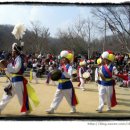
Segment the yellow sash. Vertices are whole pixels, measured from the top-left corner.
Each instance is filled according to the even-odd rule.
[[[40,102],[34,89],[28,82],[26,88],[27,86],[27,92],[29,97],[33,103],[35,107],[39,105]],[[23,75],[16,74],[12,74],[12,77],[18,76],[22,76]],[[31,104],[29,104],[29,105],[31,109]],[[26,80],[27,80],[27,79],[26,78]]]
[[[105,78],[105,81],[111,81],[113,79],[111,78]]]
[[[24,75],[16,74],[11,74],[11,77],[22,76]]]
[[[71,80],[67,79],[59,79],[58,82],[60,83],[64,83]]]
[[[29,98],[30,98],[35,106],[36,108],[38,106],[40,102],[33,87],[28,83],[27,86],[27,90]]]
[[[32,81],[33,77],[32,68],[30,71],[30,81]]]

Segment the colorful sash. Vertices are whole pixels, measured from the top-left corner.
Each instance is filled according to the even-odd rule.
[[[113,80],[113,93],[111,99],[111,107],[113,107],[117,105],[116,95],[115,88],[115,80]]]
[[[104,78],[104,80],[101,80],[101,85],[106,86],[112,86],[113,84],[112,78],[112,74],[113,66],[111,65],[109,69],[108,67],[104,65],[103,67],[102,65],[102,71]]]
[[[33,77],[32,68],[30,71],[30,76],[29,80],[32,81]]]
[[[105,64],[104,67],[110,78],[112,78],[112,73]]]
[[[32,109],[29,99],[33,102],[33,103],[36,108],[39,104],[40,103],[35,91],[30,85],[27,80],[28,79],[23,78],[24,91],[23,94],[23,104],[21,109],[21,113],[22,112],[32,111]]]
[[[31,111],[31,107],[29,103],[29,100],[27,90],[27,80],[23,79],[23,84],[24,88],[23,95],[23,104],[21,110],[21,112],[24,112]]]
[[[60,85],[61,84],[68,83],[68,85],[71,85],[72,86],[71,89],[72,87],[72,91],[71,104],[72,106],[76,106],[78,103],[78,102],[75,92],[74,88],[72,84],[70,80],[66,79],[61,79],[58,81]],[[65,67],[65,65],[61,66],[64,68],[64,71],[68,72],[68,70],[70,66],[68,63]],[[71,83],[69,83],[69,82],[70,82]]]
[[[16,74],[12,74],[12,78],[22,77],[23,87],[24,87],[23,94],[23,102],[22,106],[21,111],[22,112],[32,111],[32,109],[29,99],[32,101],[35,107],[39,105],[39,103],[40,103],[35,91],[33,88],[33,86],[32,88],[28,82],[28,80],[21,75]]]
[[[28,79],[25,79],[22,75],[24,72],[24,67],[23,62],[21,57],[22,64],[20,65],[22,65],[18,73],[14,74],[12,74],[12,81],[15,82],[19,82],[17,81],[23,82],[23,90],[24,88],[23,93],[23,102],[21,110],[21,112],[25,112],[33,110],[32,109],[29,99],[31,99],[34,105],[36,106],[40,103],[35,91],[29,84],[27,80]],[[12,63],[13,67],[14,66],[16,65],[16,61],[15,59]]]
[[[113,88],[113,92],[111,98],[111,107],[113,107],[117,105],[116,95],[115,90],[115,80],[112,80],[113,85],[112,83],[113,87],[112,85]],[[109,77],[112,78],[112,72],[107,68],[109,67],[105,66],[104,67]]]
[[[71,104],[72,106],[76,106],[78,104],[78,100],[76,96],[74,88],[72,88],[72,95]]]

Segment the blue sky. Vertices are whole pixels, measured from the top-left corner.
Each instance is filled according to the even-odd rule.
[[[64,30],[65,29],[70,25],[74,23],[78,18],[80,16],[84,18],[88,18],[89,16],[90,20],[92,16],[91,16],[90,12],[91,8],[88,6],[70,6],[72,5],[66,6],[62,6],[50,5],[46,6],[38,5],[15,5],[11,4],[13,5],[0,5],[0,24],[9,24],[14,25],[20,22],[24,23],[27,28],[28,28],[32,25],[30,25],[30,21],[38,21],[44,26],[49,28],[51,35],[51,36],[55,36],[59,28]]]

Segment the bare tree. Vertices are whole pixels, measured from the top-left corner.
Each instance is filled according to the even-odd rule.
[[[75,22],[74,24],[68,27],[66,31],[59,30],[58,32],[58,36],[61,40],[64,45],[63,45],[64,47],[62,48],[69,48],[77,53],[89,53],[88,58],[90,58],[90,47],[91,39],[93,38],[92,34],[93,24],[89,19],[81,19],[81,17],[79,17]]]
[[[91,40],[93,39],[94,35],[91,34],[94,34],[93,29],[93,23],[89,18],[87,19],[81,19],[79,16],[79,18],[76,22],[72,29],[73,29],[74,35],[82,38],[84,42],[84,47],[85,47],[88,54],[88,60],[90,58],[90,54]]]
[[[41,25],[39,21],[35,21],[37,22],[31,22],[32,28],[31,30],[33,31],[33,35],[32,39],[33,37],[33,42],[34,42],[32,46],[32,47],[36,49],[37,53],[38,52],[44,51],[46,53],[50,51],[49,49],[48,40],[50,35],[49,28],[47,28]]]
[[[114,7],[116,6],[110,7],[111,6],[108,6],[104,7],[98,7],[93,10],[92,13],[103,21],[104,20],[106,19],[108,26],[108,28],[110,28],[114,35],[117,35],[117,39],[118,39],[120,43],[124,45],[128,52],[130,52],[130,49],[128,47],[128,43],[126,39],[126,34],[129,38],[130,36],[129,24],[130,18],[130,12],[129,8],[130,8],[129,6],[120,6]]]
[[[31,29],[33,33],[33,38],[32,36],[33,40],[32,43],[33,41],[32,46],[34,49],[35,47],[36,52],[40,51],[39,50],[39,41],[40,27],[40,22],[38,21],[34,22],[31,22]]]
[[[44,50],[44,53],[49,53],[51,50],[49,46],[49,39],[50,35],[49,28],[47,28],[43,26],[44,27],[41,27],[40,33],[41,41],[39,45],[39,50],[40,48],[43,52]]]

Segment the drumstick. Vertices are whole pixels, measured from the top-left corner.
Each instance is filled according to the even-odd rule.
[[[7,77],[10,82],[11,82],[11,80],[5,73],[6,79]]]
[[[10,78],[8,77],[10,76],[7,76],[6,72],[5,75],[9,80],[11,82]],[[0,69],[4,70],[5,71],[4,69],[0,67]]]

